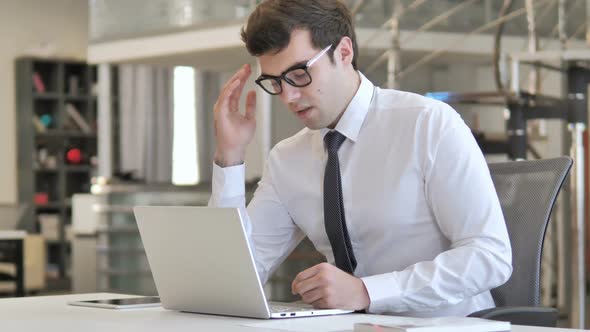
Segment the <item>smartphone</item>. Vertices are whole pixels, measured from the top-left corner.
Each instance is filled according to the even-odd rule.
[[[114,309],[140,308],[147,307],[151,307],[160,306],[161,304],[159,297],[153,296],[146,296],[144,297],[121,298],[115,299],[85,300],[81,301],[76,301],[68,302],[69,305],[80,306]]]

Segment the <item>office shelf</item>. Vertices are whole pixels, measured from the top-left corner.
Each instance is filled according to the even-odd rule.
[[[69,267],[70,246],[66,236],[66,227],[71,224],[71,196],[77,193],[90,192],[91,178],[95,173],[95,167],[90,163],[96,161],[97,149],[97,104],[96,89],[98,81],[96,67],[77,60],[24,57],[16,60],[18,143],[18,199],[20,203],[28,203],[35,208],[28,211],[23,224],[27,231],[46,235],[45,231],[51,229],[53,235],[48,242],[47,265],[51,267],[48,277],[52,280],[49,285],[68,285],[67,274]]]

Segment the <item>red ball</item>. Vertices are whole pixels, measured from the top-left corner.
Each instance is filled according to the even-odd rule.
[[[69,163],[75,164],[79,164],[82,160],[82,154],[81,150],[76,148],[72,148],[67,151],[66,158]]]

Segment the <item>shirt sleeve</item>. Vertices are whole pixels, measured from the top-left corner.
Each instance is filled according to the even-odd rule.
[[[244,218],[244,225],[254,253],[257,271],[262,283],[265,284],[274,271],[304,237],[299,227],[295,224],[282,203],[275,189],[270,169],[271,158],[269,158],[262,177],[252,199],[245,209],[245,165],[241,165],[222,168],[213,163],[212,194],[208,205],[214,207],[235,207],[240,209]]]
[[[409,266],[404,270],[362,278],[368,291],[371,303],[368,311],[373,313],[415,311],[428,311],[454,304],[501,285],[507,281],[512,272],[512,253],[505,223],[500,204],[486,162],[469,129],[456,112],[449,107],[443,112],[453,112],[451,123],[440,130],[431,124],[422,129],[428,134],[426,142],[433,142],[424,152],[424,168],[425,193],[431,209],[441,231],[450,241],[450,249],[437,255],[432,261],[424,261]]]

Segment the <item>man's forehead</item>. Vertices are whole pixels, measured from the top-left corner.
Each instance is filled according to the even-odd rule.
[[[286,48],[277,53],[278,52],[270,52],[256,58],[260,66],[262,74],[277,76],[290,68],[309,61],[317,52],[311,45],[305,45],[298,48],[295,47],[291,48]]]
[[[274,50],[266,53],[258,57],[259,64],[263,74],[277,76],[289,68],[302,62],[305,62],[312,58],[317,52],[314,48],[312,42],[311,33],[307,30],[298,30],[296,29],[291,32],[289,43],[286,47],[278,51]]]

